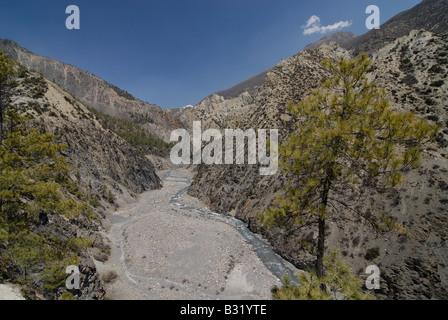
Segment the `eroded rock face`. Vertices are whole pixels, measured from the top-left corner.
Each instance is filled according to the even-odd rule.
[[[333,216],[327,230],[328,248],[338,248],[355,271],[362,275],[368,265],[377,264],[382,272],[382,289],[376,293],[383,299],[444,299],[448,298],[447,240],[448,214],[446,210],[448,177],[447,123],[448,47],[448,37],[424,31],[413,31],[407,36],[396,40],[373,55],[374,64],[369,77],[385,88],[393,108],[415,112],[420,116],[441,125],[442,130],[436,142],[426,146],[420,167],[408,173],[405,181],[391,194],[371,194],[369,200],[361,205],[368,206],[372,200],[377,209],[389,212],[410,230],[410,236],[400,236],[394,233],[383,235],[376,234],[366,222],[345,212]],[[238,124],[241,129],[254,128],[279,128],[280,140],[286,139],[294,128],[294,120],[288,113],[285,106],[289,101],[298,102],[320,85],[321,79],[330,75],[319,65],[323,59],[334,59],[341,55],[351,57],[351,53],[336,45],[322,45],[318,50],[304,51],[295,56],[283,61],[267,74],[264,85],[244,104],[242,97],[227,100],[216,96],[205,100],[195,108],[186,110],[182,118],[187,127],[192,120],[202,120],[205,127],[232,128]],[[213,209],[232,214],[247,222],[251,229],[265,235],[280,253],[300,268],[310,267],[315,258],[309,251],[317,235],[317,228],[309,227],[299,229],[289,228],[265,228],[260,225],[257,214],[270,205],[276,193],[280,192],[286,178],[280,173],[270,177],[261,177],[256,166],[223,166],[199,166],[190,194],[200,198]],[[221,112],[234,102],[232,112]],[[212,111],[210,116],[207,111],[208,104]]]

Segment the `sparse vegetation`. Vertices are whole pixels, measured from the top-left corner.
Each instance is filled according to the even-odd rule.
[[[115,198],[112,192],[111,191],[110,189],[108,193],[107,199],[110,204],[115,204]]]
[[[440,87],[444,84],[444,80],[439,80],[432,82],[430,85],[430,86],[435,87]]]
[[[121,89],[114,85],[107,83],[108,86],[115,91],[118,95],[119,96],[129,100],[136,100],[136,98],[126,91]]]
[[[436,101],[434,99],[430,98],[426,98],[425,101],[425,102],[428,106],[432,106],[436,104]]]
[[[72,293],[68,292],[66,292],[62,294],[60,298],[60,300],[75,300],[75,299]]]
[[[163,156],[168,154],[173,145],[165,142],[152,134],[141,126],[138,124],[146,123],[148,120],[143,117],[139,118],[135,117],[136,121],[116,118],[106,114],[101,113],[91,108],[90,110],[102,124],[107,129],[112,131],[125,140],[140,152],[143,154],[155,154]]]

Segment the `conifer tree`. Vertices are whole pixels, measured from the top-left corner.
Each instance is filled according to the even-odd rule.
[[[356,210],[349,199],[358,199],[371,188],[378,188],[394,187],[402,181],[403,172],[417,166],[425,143],[436,136],[438,128],[408,112],[401,112],[391,109],[384,90],[379,88],[377,84],[368,80],[367,75],[372,63],[364,53],[358,59],[350,60],[342,57],[337,61],[324,61],[323,65],[332,71],[333,77],[324,81],[321,88],[313,90],[309,96],[298,104],[290,104],[290,110],[297,121],[297,127],[295,131],[280,148],[280,166],[289,179],[284,194],[276,198],[273,205],[260,215],[261,222],[267,227],[274,224],[299,226],[317,224],[318,230],[315,271],[319,277],[324,277],[325,231],[327,219],[341,210],[361,216],[367,220],[377,230],[393,229],[403,231],[402,226],[385,214],[371,210],[363,212]]]

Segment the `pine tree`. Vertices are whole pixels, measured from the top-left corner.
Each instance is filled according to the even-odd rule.
[[[357,211],[350,199],[356,200],[367,192],[369,188],[377,189],[395,186],[401,182],[404,172],[418,165],[424,143],[435,137],[438,128],[408,112],[399,112],[390,108],[385,91],[366,78],[372,62],[363,54],[358,58],[351,61],[342,57],[337,61],[326,61],[322,64],[333,72],[333,77],[324,81],[322,87],[314,90],[305,100],[296,105],[290,104],[290,110],[297,120],[297,129],[284,143],[280,149],[280,165],[288,180],[284,195],[278,197],[272,206],[260,215],[261,222],[267,227],[274,224],[299,226],[316,224],[318,228],[318,236],[315,269],[316,275],[322,278],[325,274],[324,265],[326,220],[341,210],[362,216],[377,230],[383,230],[387,227],[403,232],[403,227],[387,215],[371,210],[363,212]]]

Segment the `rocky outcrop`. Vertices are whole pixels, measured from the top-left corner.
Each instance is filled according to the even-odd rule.
[[[25,299],[21,293],[19,288],[16,285],[8,283],[4,283],[0,281],[0,300],[5,301],[5,300],[9,301],[18,300],[25,300]]]
[[[355,55],[361,52],[372,53],[399,38],[407,35],[413,30],[423,29],[438,34],[442,34],[448,31],[448,17],[445,12],[448,5],[448,0],[423,0],[421,3],[410,9],[400,13],[381,25],[380,29],[374,29],[364,34],[359,36],[349,32],[336,32],[306,46],[303,50],[318,49],[321,45],[335,42],[348,50],[352,51]]]
[[[83,258],[80,262],[79,266],[80,278],[80,288],[78,292],[78,297],[84,300],[101,300],[105,297],[106,293],[101,280],[99,279],[96,267],[91,256]]]
[[[56,233],[62,239],[86,238],[91,240],[93,244],[92,248],[82,250],[79,254],[79,261],[77,265],[79,272],[79,289],[68,290],[64,287],[60,287],[55,295],[51,297],[44,296],[39,293],[39,287],[45,284],[42,280],[38,281],[35,286],[35,290],[28,290],[28,297],[32,299],[58,299],[67,291],[71,293],[76,299],[83,300],[101,300],[105,297],[106,293],[104,286],[94,262],[92,252],[96,249],[104,249],[108,247],[108,243],[103,237],[103,230],[102,221],[98,219],[93,220],[81,215],[70,219],[60,216],[53,215],[48,217],[48,222],[44,225],[39,226],[36,231],[40,234],[49,234]],[[65,268],[69,266],[61,266]]]
[[[443,127],[436,143],[427,145],[420,167],[406,175],[406,180],[394,193],[369,195],[378,210],[383,210],[390,213],[410,230],[410,236],[400,236],[394,233],[376,234],[366,222],[345,212],[331,220],[327,231],[328,247],[340,249],[344,257],[358,274],[363,275],[368,265],[375,264],[380,267],[382,274],[382,289],[377,292],[378,296],[385,299],[447,299],[448,263],[446,229],[448,225],[448,216],[445,209],[448,178],[448,167],[447,140],[448,134],[447,113],[448,39],[446,35],[438,35],[424,31],[413,31],[407,36],[396,40],[373,55],[374,64],[369,77],[386,89],[393,108],[412,111]],[[329,76],[319,63],[324,59],[335,59],[340,55],[351,56],[350,52],[334,44],[321,46],[318,50],[304,51],[283,61],[266,75],[265,82],[256,93],[246,98],[247,103],[240,104],[240,100],[226,99],[216,96],[205,100],[195,108],[185,111],[182,120],[202,120],[206,127],[231,128],[238,124],[240,129],[253,128],[278,128],[281,141],[286,138],[293,128],[295,122],[285,107],[288,101],[298,102],[320,84],[322,78]],[[312,227],[300,228],[263,228],[256,215],[271,204],[276,193],[280,192],[285,180],[281,173],[271,177],[261,177],[256,166],[199,166],[190,194],[200,198],[213,209],[232,214],[247,222],[251,229],[265,236],[275,247],[278,252],[300,268],[309,267],[315,258],[310,252],[317,235],[317,230]],[[219,110],[226,110],[233,101],[237,101],[228,113]],[[207,103],[211,111],[207,113]]]

